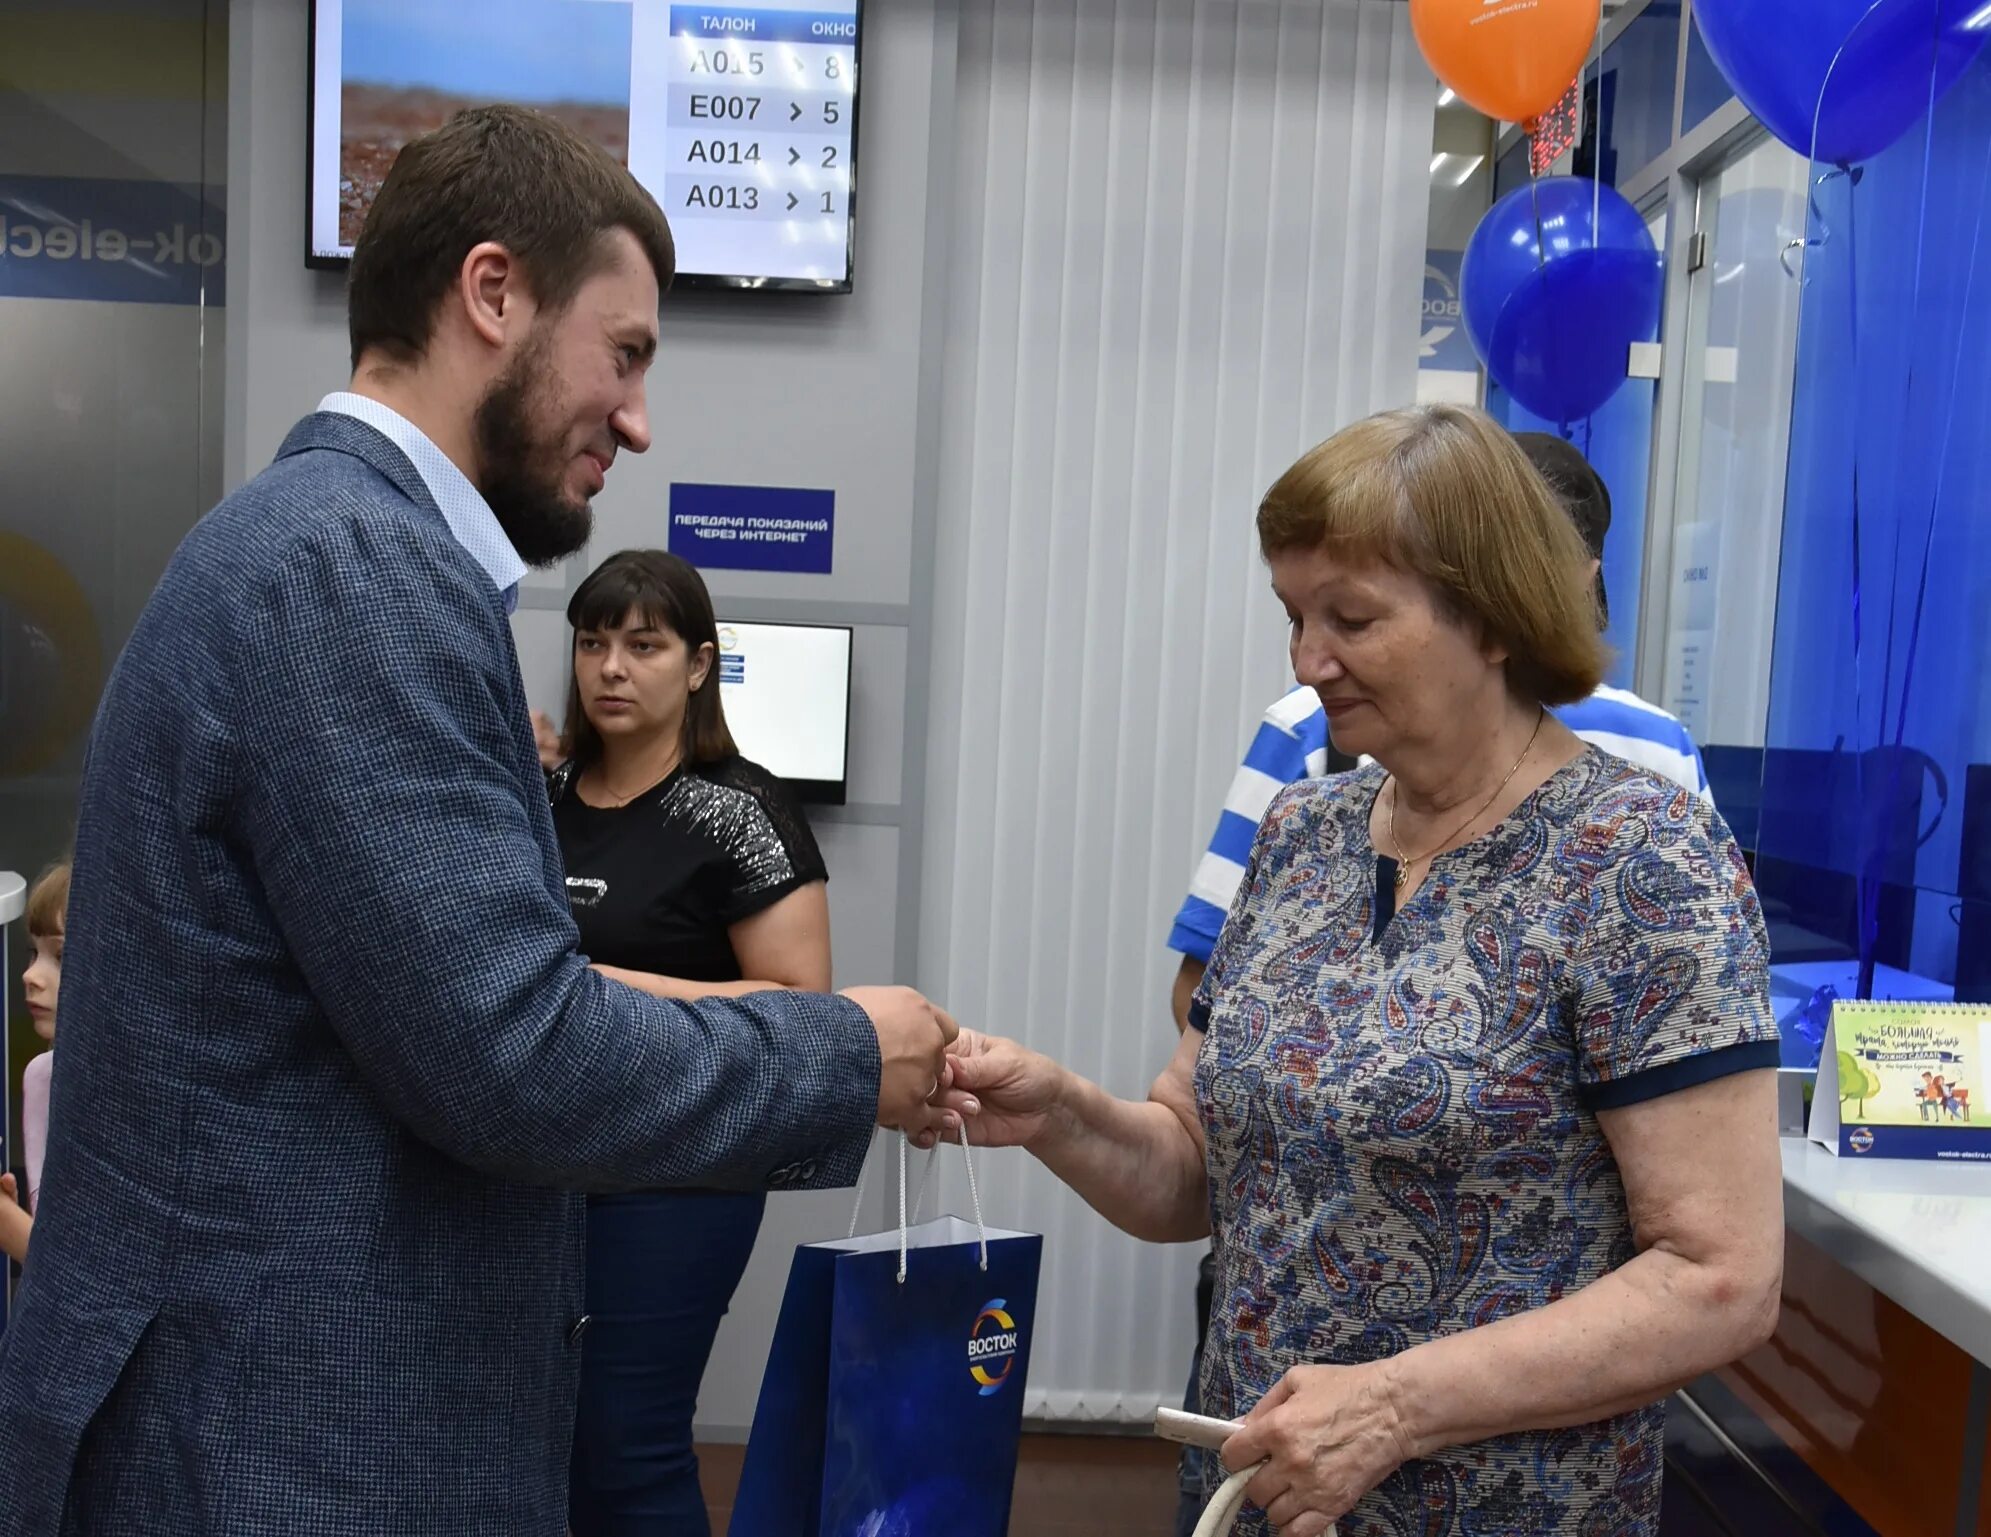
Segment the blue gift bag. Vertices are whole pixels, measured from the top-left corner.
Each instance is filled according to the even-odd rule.
[[[728,1537],[1004,1537],[1008,1526],[1037,1293],[1042,1237],[994,1230],[947,1216],[923,1225],[842,1241],[797,1246],[753,1422]]]

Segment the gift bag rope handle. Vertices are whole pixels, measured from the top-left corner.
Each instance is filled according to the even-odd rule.
[[[1194,1531],[1194,1537],[1228,1537],[1245,1502],[1245,1491],[1250,1482],[1265,1464],[1261,1462],[1231,1474],[1219,1488]],[[1338,1526],[1329,1525],[1325,1537],[1337,1537]]]
[[[902,1134],[898,1141],[899,1262],[896,1281],[901,1285],[906,1281],[909,1225],[907,1195],[907,1140]],[[971,1149],[963,1127],[961,1145],[979,1239],[979,1268],[986,1273],[988,1267],[988,1236],[974,1171]],[[862,1203],[871,1150],[875,1146],[876,1128],[857,1180],[847,1237],[855,1237],[862,1212]],[[939,1147],[928,1149],[919,1187],[912,1205],[912,1218],[916,1221]]]
[[[1248,1485],[1266,1463],[1262,1461],[1230,1474],[1219,1487],[1194,1531],[1194,1537],[1228,1537],[1245,1502],[1245,1492]],[[1329,1525],[1325,1537],[1337,1537],[1338,1526]]]
[[[1245,1501],[1245,1490],[1263,1463],[1233,1472],[1219,1488],[1194,1531],[1194,1537],[1228,1537]]]

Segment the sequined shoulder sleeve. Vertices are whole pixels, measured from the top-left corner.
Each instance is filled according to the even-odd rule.
[[[714,819],[711,831],[723,842],[731,863],[731,887],[724,917],[731,923],[761,911],[798,888],[828,879],[827,865],[799,803],[785,784],[758,764],[737,757],[700,769],[715,791],[709,811]]]

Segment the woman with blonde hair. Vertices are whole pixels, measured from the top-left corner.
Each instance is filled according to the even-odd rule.
[[[1586,549],[1515,441],[1482,413],[1440,405],[1357,422],[1302,458],[1266,493],[1257,515],[1258,540],[1290,622],[1295,676],[1319,693],[1338,749],[1373,761],[1351,773],[1290,785],[1271,803],[1174,1058],[1143,1103],[1122,1101],[1019,1043],[963,1032],[952,1099],[977,1142],[1025,1146],[1113,1223],[1153,1242],[1215,1237],[1217,1280],[1201,1394],[1206,1414],[1245,1418],[1222,1460],[1257,1470],[1239,1531],[1301,1537],[1440,1537],[1498,1531],[1542,1537],[1654,1537],[1658,1530],[1664,1396],[1766,1339],[1777,1313],[1783,1237],[1765,929],[1738,847],[1715,810],[1695,794],[1579,741],[1549,711],[1594,689],[1605,664]]]

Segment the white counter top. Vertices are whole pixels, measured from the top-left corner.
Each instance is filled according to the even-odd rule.
[[[1868,1161],[1835,1155],[1817,1145],[1789,1136],[1782,1141],[1787,1225],[1980,1362],[1991,1364],[1991,1165],[1893,1160]]]

